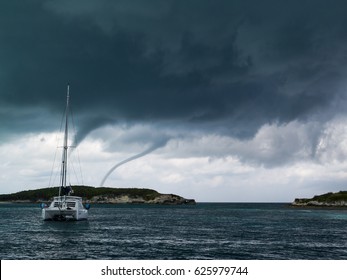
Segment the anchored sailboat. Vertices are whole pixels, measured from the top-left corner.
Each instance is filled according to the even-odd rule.
[[[82,203],[82,198],[77,196],[71,196],[72,190],[71,186],[67,186],[67,175],[68,153],[68,129],[69,107],[69,101],[70,97],[69,92],[69,85],[67,88],[67,99],[66,104],[65,123],[64,138],[62,158],[61,167],[61,177],[59,191],[59,196],[54,197],[49,207],[43,205],[42,210],[42,218],[45,220],[83,220],[88,219],[88,212],[89,206],[85,207]]]

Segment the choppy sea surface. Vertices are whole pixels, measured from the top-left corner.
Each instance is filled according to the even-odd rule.
[[[291,208],[286,204],[246,203],[198,203],[197,205],[177,206],[147,205],[91,205],[88,221],[50,222],[41,220],[41,210],[37,204],[0,204],[0,259],[160,259],[239,259],[243,260],[278,259],[347,259],[347,210],[303,209]]]

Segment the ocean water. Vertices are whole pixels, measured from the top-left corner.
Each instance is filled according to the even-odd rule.
[[[152,259],[239,259],[243,260],[278,259],[347,259],[347,210],[291,209],[287,204],[223,203],[198,203],[197,205],[175,206],[147,205],[92,205],[88,221],[52,222],[41,220],[41,210],[37,204],[0,204],[0,259]]]

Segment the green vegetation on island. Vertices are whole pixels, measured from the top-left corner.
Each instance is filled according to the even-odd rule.
[[[303,207],[307,206],[326,207],[347,207],[347,191],[341,191],[336,193],[330,192],[325,194],[319,195],[317,195],[312,198],[296,198],[292,204],[292,206],[298,206]]]
[[[194,204],[196,200],[190,199],[186,199],[180,196],[172,194],[162,194],[152,189],[138,188],[114,188],[102,187],[80,186],[72,186],[73,192],[71,195],[82,197],[84,201],[92,203],[140,203],[163,204]],[[59,187],[52,187],[50,188],[46,188],[23,191],[11,194],[4,194],[0,195],[0,201],[5,202],[30,202],[34,203],[39,202],[49,202],[54,196],[58,196],[59,192]]]

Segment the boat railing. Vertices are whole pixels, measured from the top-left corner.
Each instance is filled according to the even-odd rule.
[[[57,196],[52,199],[58,201],[67,200],[75,200],[82,201],[82,198],[77,196]]]

